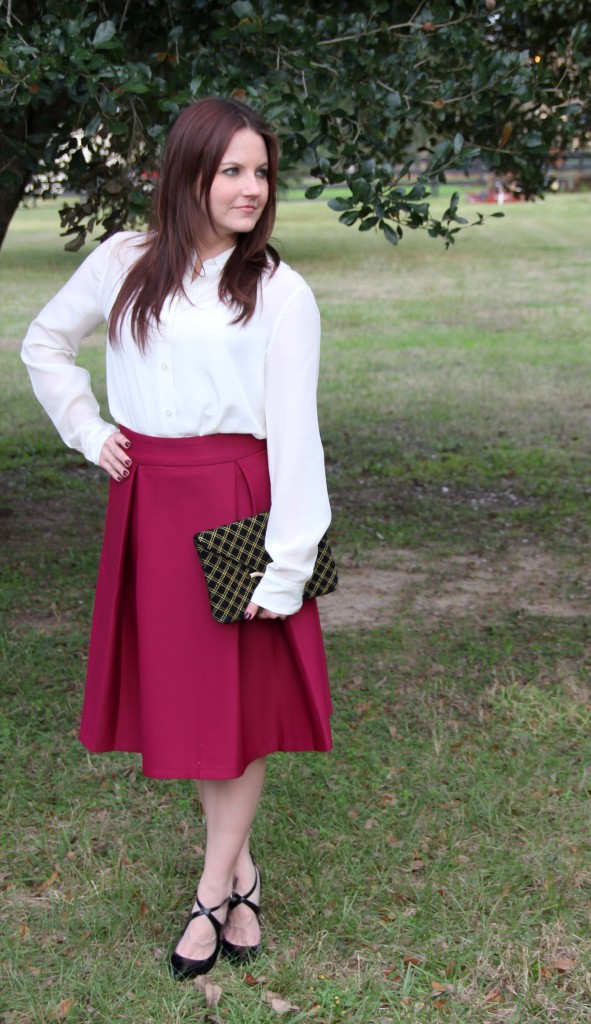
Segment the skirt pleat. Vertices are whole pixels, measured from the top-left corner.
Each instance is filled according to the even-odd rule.
[[[300,611],[285,621],[261,620],[222,625],[212,618],[206,584],[193,543],[194,533],[266,510],[271,506],[266,443],[249,435],[218,435],[190,438],[152,438],[121,428],[132,443],[130,476],[121,483],[111,482],[95,601],[80,739],[90,751],[119,750],[141,752],[144,775],[163,778],[237,778],[253,759],[277,751],[329,750],[331,707],[326,663],[316,601],[306,601]]]

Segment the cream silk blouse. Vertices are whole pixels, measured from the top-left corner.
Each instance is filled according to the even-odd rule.
[[[245,433],[267,439],[272,502],[265,546],[273,559],[252,598],[257,604],[282,614],[293,614],[301,606],[303,589],[312,572],[319,542],[330,521],[323,452],[319,434],[316,404],[320,343],[320,318],[314,296],[302,277],[282,262],[272,276],[265,276],[255,314],[246,325],[231,323],[233,312],[218,300],[218,286],[222,269],[232,250],[205,262],[200,275],[193,280],[189,270],[184,281],[185,294],[178,294],[164,305],[160,326],[142,355],[124,321],[120,346],[106,348],[108,405],[113,420],[137,432],[158,437],[198,436],[219,433]],[[103,242],[86,260],[31,324],[21,349],[35,392],[66,444],[80,451],[96,464],[104,442],[117,428],[102,418],[87,371],[75,363],[81,341],[107,320],[124,276],[139,253],[143,234],[125,231]]]

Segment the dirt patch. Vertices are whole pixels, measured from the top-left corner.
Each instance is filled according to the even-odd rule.
[[[359,626],[374,626],[387,624],[402,614],[407,615],[416,612],[422,619],[459,616],[487,617],[501,610],[558,618],[578,617],[590,614],[591,575],[582,568],[568,578],[562,560],[546,551],[517,549],[494,561],[483,558],[456,556],[430,562],[407,552],[399,552],[399,566],[395,568],[380,567],[374,554],[371,565],[360,567],[342,565],[339,571],[339,591],[319,602],[323,627],[328,631]],[[392,561],[392,551],[387,560]]]

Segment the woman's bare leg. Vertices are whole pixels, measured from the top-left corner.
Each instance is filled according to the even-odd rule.
[[[202,904],[210,908],[218,905],[229,896],[234,887],[244,894],[252,885],[254,875],[248,848],[248,836],[261,796],[265,776],[266,758],[260,758],[250,763],[239,779],[201,780],[197,784],[206,819],[207,837],[204,867],[198,887],[198,894]],[[196,960],[205,959],[212,953],[215,945],[215,936],[212,925],[205,917],[201,916],[190,923],[176,949],[181,956]],[[235,908],[236,927],[243,925],[238,910],[246,910],[251,919],[255,917],[247,908]],[[233,931],[225,936],[231,941],[239,942],[246,941],[251,942],[250,938],[244,939],[245,932],[241,930],[239,938],[233,939]],[[225,920],[227,908],[223,907],[214,914],[221,922]],[[258,926],[252,926],[252,944],[258,943]],[[245,877],[246,889],[242,886]],[[193,910],[199,909],[195,903]]]
[[[238,904],[233,910],[231,915],[224,928],[223,934],[225,939],[233,945],[238,946],[257,946],[260,941],[260,928],[258,920],[252,910],[242,904]],[[234,888],[237,893],[244,895],[250,892],[256,879],[257,884],[249,898],[255,905],[260,905],[260,881],[254,867],[249,845],[248,836],[237,858],[235,869]]]

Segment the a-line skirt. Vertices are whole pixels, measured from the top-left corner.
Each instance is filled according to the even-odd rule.
[[[259,620],[223,625],[212,619],[205,580],[193,542],[194,533],[266,510],[271,506],[266,443],[249,435],[231,434],[169,439],[142,435],[121,427],[130,441],[131,475],[120,483],[111,481],[102,554],[98,574],[80,738],[89,751],[140,751],[145,775],[163,778],[237,778],[252,760],[275,751],[327,751],[331,746],[329,718],[331,710],[327,669],[316,601],[306,600],[299,612],[285,620]]]

